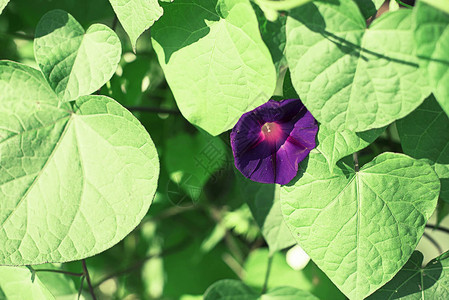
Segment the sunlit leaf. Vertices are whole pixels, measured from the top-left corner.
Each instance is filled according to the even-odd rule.
[[[431,166],[422,161],[413,159],[403,154],[383,153],[357,171],[341,163],[330,173],[325,157],[314,151],[309,157],[308,161],[302,163],[297,182],[289,186],[283,187],[281,193],[281,205],[285,220],[300,245],[345,295],[352,299],[361,299],[369,295],[392,278],[406,262],[412,253],[421,237],[428,219],[432,214],[436,206],[440,188],[439,180]]]
[[[61,10],[53,10],[43,16],[37,26],[34,43],[36,60],[50,85],[61,100],[66,101],[76,100],[80,96],[88,95],[101,88],[113,75],[119,62],[121,54],[121,44],[116,34],[107,26],[100,24],[94,24],[85,31],[77,21],[69,14]]]
[[[163,9],[159,4],[157,0],[109,0],[120,22],[130,38],[133,48],[135,49],[137,40],[142,33],[153,25],[155,21],[157,21],[163,13]]]
[[[114,245],[126,236],[140,221],[146,213],[156,189],[159,167],[156,150],[147,132],[132,115],[112,99],[102,96],[85,96],[72,103],[60,103],[57,96],[48,85],[41,73],[29,67],[11,62],[0,62],[0,126],[0,199],[0,264],[15,265],[36,264],[46,262],[61,262],[79,259],[96,254]]]
[[[406,115],[415,109],[430,94],[430,88],[413,52],[414,46],[411,27],[411,10],[401,10],[383,15],[375,20],[367,30],[366,23],[357,6],[352,0],[328,1],[313,2],[291,12],[287,21],[287,38],[286,55],[291,72],[293,85],[304,103],[318,121],[335,130],[347,129],[352,131],[359,132],[382,127]]]
[[[439,3],[444,6],[445,11],[441,11],[433,6],[427,4],[422,1],[418,1],[414,14],[415,30],[414,38],[416,42],[417,52],[421,65],[427,70],[434,95],[446,114],[449,115],[449,23],[449,4],[443,4],[442,1],[426,1],[430,3]]]
[[[212,135],[216,135],[233,127],[242,114],[264,103],[272,96],[276,81],[276,72],[269,52],[260,35],[258,24],[254,11],[248,0],[178,0],[163,6],[165,13],[152,28],[152,41],[167,80],[183,115],[192,123],[204,129]]]

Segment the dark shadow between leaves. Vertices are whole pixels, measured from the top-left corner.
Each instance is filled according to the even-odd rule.
[[[165,14],[152,26],[152,38],[163,48],[165,55],[165,63],[168,63],[173,53],[181,49],[198,41],[209,34],[210,30],[208,23],[220,21],[220,14],[217,10],[217,0],[211,1],[205,1],[195,0],[190,3],[161,3]]]

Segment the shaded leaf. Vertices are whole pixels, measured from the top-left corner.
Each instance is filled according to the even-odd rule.
[[[418,159],[426,159],[434,168],[441,181],[441,190],[440,197],[445,201],[449,203],[449,117],[444,113],[434,96],[430,96],[426,101],[407,117],[402,119],[397,122],[397,127],[400,137],[402,148],[404,153]]]
[[[0,98],[0,190],[1,205],[0,222],[0,264],[13,265],[36,264],[46,262],[62,262],[84,258],[108,249],[125,237],[140,221],[146,213],[155,193],[159,171],[157,152],[146,130],[129,112],[112,99],[102,96],[85,96],[72,103],[62,103],[46,82],[41,73],[29,67],[11,62],[0,62]]]
[[[418,61],[413,52],[414,46],[411,27],[411,10],[404,10],[386,14],[375,20],[367,30],[366,23],[357,6],[352,0],[340,0],[330,2],[316,1],[291,12],[287,21],[287,39],[286,54],[291,73],[293,85],[304,103],[318,121],[335,130],[347,129],[352,131],[359,132],[382,127],[406,115],[415,109],[430,93],[426,78],[418,67]]]
[[[152,41],[167,80],[182,114],[192,123],[204,129],[212,135],[217,135],[233,127],[242,114],[264,103],[271,97],[275,87],[276,75],[270,54],[260,35],[258,24],[254,11],[248,0],[178,0],[169,4],[163,4],[165,12],[161,18],[152,28]]]
[[[314,300],[319,299],[309,293],[290,287],[279,287],[269,290],[266,294],[260,295],[240,281],[225,279],[217,282],[208,288],[204,295],[204,300],[216,300],[225,299],[229,300],[233,299],[238,300],[276,300],[274,299],[293,300],[301,299],[310,300]]]
[[[76,20],[67,12],[60,10],[53,10],[44,15],[38,24],[36,30],[34,43],[36,60],[38,64],[50,85],[61,100],[66,101],[76,100],[80,96],[89,95],[103,86],[113,75],[118,65],[121,54],[121,44],[116,34],[105,25],[97,24],[90,26],[86,32]]]
[[[348,166],[341,164],[330,173],[325,157],[314,151],[309,157],[308,162],[302,162],[297,182],[289,186],[281,187],[281,207],[287,224],[300,245],[346,296],[352,299],[360,299],[369,295],[392,278],[406,262],[415,248],[423,233],[427,221],[436,207],[440,186],[438,178],[431,166],[422,161],[413,159],[403,154],[383,153],[367,164],[357,173]]]
[[[367,299],[402,299],[406,300],[411,299],[449,299],[449,252],[447,252],[429,262],[426,267],[422,267],[423,257],[422,253],[415,251],[409,260],[394,278],[370,297]]]
[[[258,224],[261,230],[262,234],[268,245],[271,253],[284,249],[295,244],[296,242],[290,232],[286,225],[281,212],[279,196],[280,196],[280,186],[272,184],[263,184],[251,181],[238,174],[238,181],[245,199],[257,224]]]

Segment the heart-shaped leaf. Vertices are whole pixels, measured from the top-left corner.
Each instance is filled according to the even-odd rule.
[[[426,159],[434,167],[435,171],[441,180],[441,190],[440,197],[444,200],[449,203],[449,119],[436,100],[434,96],[431,96],[419,107],[407,117],[397,121],[397,127],[404,153],[418,159]]]
[[[413,52],[414,46],[411,25],[411,10],[402,10],[384,15],[373,22],[367,30],[365,20],[353,0],[339,0],[337,1],[316,1],[291,12],[287,21],[287,38],[286,55],[291,71],[293,85],[304,103],[318,121],[334,130],[348,129],[357,132],[383,127],[413,111],[431,93],[426,78],[418,66],[418,61]]]
[[[163,10],[157,0],[109,0],[120,22],[130,38],[133,48],[135,49],[137,40],[142,33],[151,26],[162,16]]]
[[[287,224],[300,245],[311,258],[350,299],[363,299],[390,280],[406,262],[415,248],[422,235],[427,221],[436,207],[440,186],[438,178],[430,165],[423,161],[413,159],[403,154],[383,153],[366,165],[358,172],[342,164],[330,172],[325,158],[315,150],[300,166],[299,180],[290,186],[284,186],[281,191],[281,207]]]
[[[34,44],[36,61],[50,85],[62,101],[76,100],[80,96],[88,95],[102,87],[113,75],[118,65],[121,55],[121,44],[116,34],[107,26],[99,24],[94,24],[85,32],[79,23],[67,12],[60,10],[53,10],[44,15],[37,25]]]
[[[152,42],[165,75],[181,112],[190,122],[204,129],[212,135],[217,135],[233,127],[242,114],[264,103],[272,96],[276,82],[276,72],[269,52],[261,37],[256,16],[248,0],[177,0],[172,3],[162,5],[166,13],[152,26]]]
[[[61,103],[40,72],[21,64],[10,62],[0,62],[0,170],[0,241],[0,265],[22,265],[75,260],[94,255],[111,247],[125,237],[141,220],[146,213],[156,190],[159,168],[156,150],[147,132],[134,116],[112,99],[102,96],[85,96],[72,103]]]
[[[422,300],[445,299],[449,299],[449,251],[434,259],[424,267],[422,266],[423,256],[420,252],[415,251],[409,260],[394,278],[371,296],[367,299],[372,300],[396,299],[413,300],[419,299]]]
[[[315,296],[307,292],[291,287],[278,287],[270,290],[265,294],[261,295],[257,293],[252,289],[244,284],[243,282],[236,280],[228,280],[219,281],[210,286],[204,295],[204,300],[273,300],[277,299],[288,300],[295,300],[299,299],[310,300],[318,300]]]
[[[441,4],[441,8],[447,10],[443,11],[423,1],[418,1],[417,5],[414,11],[414,19],[415,27],[414,34],[417,50],[416,49],[421,64],[428,72],[431,85],[433,89],[433,93],[447,115],[449,115],[449,22],[449,5],[446,1],[443,5],[442,1],[425,1],[437,5]]]

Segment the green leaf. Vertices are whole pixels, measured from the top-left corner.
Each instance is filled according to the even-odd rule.
[[[420,2],[426,3],[435,7],[449,14],[449,2],[446,0],[420,0]]]
[[[360,150],[366,147],[376,140],[379,135],[385,130],[385,128],[375,129],[358,133],[347,130],[335,131],[324,125],[320,125],[317,137],[318,143],[317,149],[326,159],[329,165],[329,169],[332,170],[338,161],[344,157]]]
[[[0,269],[0,288],[8,299],[22,299],[45,300],[57,299],[55,297],[41,281],[38,275],[32,273],[31,270],[25,267],[12,267],[2,266]]]
[[[136,49],[136,44],[137,40],[142,33],[153,25],[163,14],[163,10],[157,0],[109,0],[120,22],[128,35],[129,36],[134,50]]]
[[[287,224],[300,245],[346,296],[352,299],[361,299],[369,295],[392,278],[406,262],[414,250],[424,231],[425,225],[436,207],[440,186],[438,178],[430,165],[423,161],[413,159],[403,154],[383,153],[367,164],[358,172],[342,164],[330,172],[325,157],[314,150],[301,165],[297,182],[281,189],[281,207]]]
[[[429,79],[435,96],[437,100],[445,112],[449,115],[449,86],[447,83],[449,80],[449,5],[446,3],[444,12],[419,0],[414,10],[414,24],[415,22],[414,36],[417,50],[417,54],[420,59],[421,66],[427,70]],[[440,3],[440,1],[432,1],[432,3]]]
[[[406,300],[413,299],[449,299],[449,252],[447,252],[429,262],[426,267],[422,267],[423,257],[422,253],[415,251],[407,263],[394,278],[370,297],[367,299],[402,299]]]
[[[240,281],[225,279],[217,282],[210,286],[203,296],[205,300],[255,300],[276,300],[274,299],[293,300],[301,299],[308,300],[315,300],[319,299],[307,292],[290,287],[279,287],[269,290],[266,294],[260,295]]]
[[[441,181],[441,190],[440,197],[444,200],[449,203],[449,118],[440,107],[434,96],[431,96],[420,106],[413,112],[405,118],[397,121],[397,127],[400,137],[402,148],[404,153],[418,159],[426,159],[434,168]]]
[[[62,262],[80,259],[99,253],[113,246],[133,230],[146,213],[155,193],[159,171],[157,152],[146,130],[129,112],[112,99],[102,96],[85,96],[72,103],[61,103],[39,71],[17,63],[4,61],[0,65],[0,127],[0,196],[1,201],[0,220],[0,264],[13,265],[37,264],[45,262]]]
[[[166,149],[164,157],[168,172],[171,180],[178,184],[180,188],[184,190],[194,201],[198,200],[202,189],[207,182],[215,172],[219,170],[225,165],[227,158],[226,146],[222,140],[218,137],[213,137],[205,133],[199,132],[194,135],[184,134],[178,134],[166,141]]]
[[[270,254],[267,248],[260,248],[251,251],[244,264],[245,275],[243,279],[244,283],[257,290],[261,290],[264,285],[268,259],[270,255],[272,260],[269,278],[266,285],[268,290],[280,286],[289,286],[312,293],[318,298],[323,299],[342,300],[346,298],[321,270],[311,261],[301,270],[295,270],[287,264],[285,253],[281,252]]]
[[[287,21],[287,39],[286,54],[291,73],[293,85],[304,103],[318,121],[335,130],[342,130],[346,129],[357,132],[383,127],[413,111],[430,93],[426,78],[418,66],[418,61],[413,52],[414,47],[411,28],[411,11],[405,9],[392,13],[388,13],[375,20],[368,30],[364,19],[355,3],[351,0],[340,0],[330,2],[316,1],[291,12]]]
[[[248,0],[177,0],[171,4],[163,4],[165,13],[152,28],[152,41],[167,80],[183,115],[192,123],[204,129],[212,135],[217,135],[233,127],[242,114],[266,102],[272,95],[276,82],[276,72],[269,52],[261,38],[255,13]]]
[[[317,136],[317,148],[324,156],[328,162],[330,171],[332,170],[337,162],[342,158],[366,147],[376,140],[379,135],[385,130],[385,128],[375,129],[358,133],[348,130],[343,130],[335,131],[327,126],[320,124]],[[283,90],[283,96],[286,98],[299,98],[299,97],[293,87],[291,81],[290,72],[287,72],[284,79]]]
[[[3,10],[6,6],[8,4],[9,0],[0,0],[0,14],[1,14]]]
[[[290,232],[286,225],[281,212],[279,196],[280,196],[280,185],[262,184],[251,181],[239,175],[238,178],[242,192],[254,218],[261,229],[262,234],[268,245],[271,253],[278,251],[296,244],[296,242]]]
[[[97,24],[90,26],[86,32],[72,16],[63,10],[53,10],[44,15],[38,24],[36,30],[34,43],[36,60],[47,80],[60,99],[64,101],[76,100],[80,96],[88,95],[100,88],[112,77],[118,65],[121,55],[121,46],[120,41],[115,33],[105,25]]]

